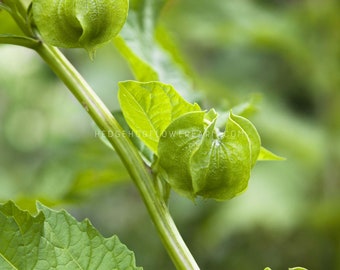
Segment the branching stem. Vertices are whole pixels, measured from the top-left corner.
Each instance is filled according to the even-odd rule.
[[[92,89],[77,71],[57,48],[42,43],[35,49],[38,53],[75,96],[98,126],[106,135],[111,134],[116,136],[106,136],[120,157],[137,187],[149,212],[151,218],[157,229],[163,243],[177,269],[189,270],[192,269],[198,270],[199,268],[178,231],[175,225],[164,200],[159,196],[155,189],[153,182],[153,177],[142,160],[138,152],[129,139],[123,134],[125,134],[121,127],[104,104]]]
[[[0,34],[0,44],[9,44],[21,46],[29,48],[34,49],[40,45],[40,41],[32,38],[20,36],[10,35]]]
[[[92,89],[73,66],[57,48],[48,45],[38,40],[29,27],[24,18],[26,10],[20,1],[16,2],[6,1],[10,6],[4,5],[2,0],[0,0],[0,8],[6,9],[11,15],[21,29],[27,36],[0,35],[0,43],[18,45],[33,49],[37,52],[55,73],[64,83],[88,113],[97,125],[104,133],[120,157],[139,191],[153,222],[156,227],[164,246],[169,254],[177,269],[186,270],[195,270],[200,269],[183,240],[176,227],[163,198],[155,188],[153,177],[141,158],[138,152],[130,140],[126,136],[122,128],[105,105]]]

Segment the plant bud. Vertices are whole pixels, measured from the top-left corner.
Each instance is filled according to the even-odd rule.
[[[177,192],[192,199],[198,196],[220,200],[225,200],[230,199],[244,191],[247,187],[250,176],[250,172],[256,161],[259,155],[261,142],[258,134],[254,126],[245,118],[230,113],[224,132],[217,131],[215,126],[217,114],[214,112],[195,111],[184,114],[172,122],[161,136],[158,147],[159,158],[158,163],[158,169],[161,179],[164,179]],[[208,126],[205,122],[209,122]]]
[[[68,48],[85,48],[89,53],[91,57],[98,46],[109,41],[119,33],[126,20],[128,12],[128,0],[33,0],[32,7],[33,19],[44,41],[48,44],[59,47]]]

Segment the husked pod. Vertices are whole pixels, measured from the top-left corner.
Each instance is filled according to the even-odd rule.
[[[99,45],[110,41],[113,37],[117,35],[123,26],[126,20],[128,12],[128,0],[33,0],[32,5],[33,20],[39,31],[43,40],[50,45],[65,48],[85,48],[91,56]]]
[[[165,179],[173,189],[179,193],[192,199],[198,196],[205,198],[211,198],[217,200],[225,200],[230,199],[241,193],[247,188],[251,170],[255,163],[259,155],[261,142],[258,134],[255,128],[250,121],[242,117],[230,114],[223,132],[218,130],[215,125],[217,115],[213,113],[208,114],[202,111],[186,113],[171,123],[165,132],[173,135],[169,136],[161,136],[158,148],[159,158],[159,169],[162,179]]]

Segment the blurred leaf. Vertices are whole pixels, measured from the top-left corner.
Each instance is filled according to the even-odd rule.
[[[22,16],[22,18],[25,18],[27,14],[26,12],[26,8],[23,1],[19,0],[2,0],[2,1],[5,5],[6,6],[10,9],[12,14],[18,14],[18,16]]]
[[[265,148],[263,147],[261,147],[257,160],[259,161],[266,160],[285,160],[285,158],[283,157],[281,157],[271,152]]]
[[[242,116],[247,118],[254,114],[258,111],[258,106],[262,98],[262,95],[258,94],[253,94],[248,101],[244,102],[241,103],[233,107],[232,110],[236,115]]]
[[[289,268],[289,270],[308,270],[308,269],[300,267],[296,267],[292,268]],[[271,270],[271,268],[267,267],[263,270]]]
[[[82,222],[78,222],[65,211],[56,212],[40,204],[37,205],[37,209],[41,212],[36,216],[32,216],[28,213],[17,208],[13,202],[9,201],[8,203],[0,205],[0,237],[2,240],[0,244],[0,263],[1,269],[55,269],[59,268],[68,269],[83,269],[87,268],[96,269],[141,269],[135,266],[135,261],[134,254],[130,251],[119,240],[117,236],[109,238],[105,238],[97,232],[87,219]]]
[[[4,3],[4,6],[13,19],[18,25],[17,28],[21,27],[20,28],[20,31],[23,31],[31,37],[32,31],[31,33],[30,25],[28,20],[27,11],[27,5],[26,1],[14,0],[2,0],[2,3]],[[15,34],[17,33],[10,32],[10,34]]]
[[[72,184],[67,192],[63,197],[63,199],[68,199],[72,200],[77,199],[84,199],[88,198],[87,196],[94,194],[100,190],[107,187],[111,186],[116,183],[122,182],[129,178],[126,172],[121,170],[121,168],[115,170],[112,166],[105,170],[96,170],[92,169],[84,170],[80,171],[74,179]]]
[[[262,98],[263,97],[259,94],[253,94],[249,99],[245,101],[241,101],[239,100],[231,102],[230,97],[228,97],[228,102],[230,102],[238,105],[233,106],[231,105],[225,106],[217,106],[218,117],[216,122],[216,126],[221,129],[223,129],[231,111],[236,115],[247,118],[254,115],[258,112],[258,108],[259,104],[258,104]]]
[[[10,199],[14,201],[22,208],[31,212],[35,212],[35,201],[38,199],[46,205],[51,206],[59,205],[67,203],[76,203],[97,194],[105,188],[109,188],[119,183],[126,183],[130,178],[123,164],[117,155],[103,146],[94,139],[87,141],[82,141],[78,146],[74,145],[58,149],[58,144],[55,144],[56,149],[52,151],[54,157],[48,157],[44,156],[44,160],[34,165],[37,168],[31,168],[31,174],[26,176],[22,175],[0,176],[0,184],[2,188],[0,195],[0,201],[4,202]],[[22,168],[18,164],[14,168]],[[16,180],[17,176],[20,179]]]
[[[0,5],[0,33],[3,34],[14,34],[19,35],[23,33],[11,17],[9,13],[4,11]]]
[[[94,195],[105,188],[109,188],[120,183],[126,182],[131,179],[128,173],[117,154],[111,151],[109,151],[104,147],[97,147],[101,144],[94,144],[91,146],[84,145],[84,149],[81,149],[76,158],[79,160],[79,164],[74,164],[76,165],[72,174],[69,180],[69,184],[59,196],[61,201],[72,202],[88,198],[92,195]]]
[[[182,94],[189,98],[188,92],[193,88],[188,84],[189,80],[184,71],[183,65],[184,61],[181,61],[179,54],[174,45],[166,47],[166,49],[162,48],[161,43],[156,40],[159,39],[163,44],[167,39],[166,32],[160,29],[156,31],[156,22],[161,9],[166,1],[162,0],[145,0],[141,1],[135,1],[131,5],[127,22],[123,28],[119,37],[114,39],[115,45],[128,62],[137,80],[142,82],[153,81],[160,81],[171,84]]]
[[[158,16],[158,12],[165,1],[153,0],[143,0],[141,1],[135,1],[131,3],[127,21],[119,37],[115,39],[115,44],[120,51],[129,63],[137,80],[142,81],[152,81],[160,79],[156,71],[154,69],[155,53],[159,52],[160,48],[155,43],[154,37],[155,25],[155,21]]]

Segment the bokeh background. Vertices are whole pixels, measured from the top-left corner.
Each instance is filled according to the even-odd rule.
[[[294,266],[303,266],[311,270],[340,269],[340,43],[340,3],[336,0],[256,0],[223,1],[219,0],[169,0],[161,13],[159,24],[167,31],[181,58],[182,67],[192,82],[195,93],[186,93],[189,99],[198,101],[206,108],[214,107],[224,112],[232,108],[239,109],[253,121],[259,131],[263,146],[288,159],[282,162],[259,162],[253,170],[248,190],[238,197],[226,202],[199,200],[194,203],[173,193],[170,202],[170,209],[183,236],[202,269],[263,269],[267,266],[279,270]],[[155,231],[137,191],[116,155],[96,137],[92,122],[75,99],[33,51],[15,46],[0,45],[0,201],[13,200],[23,208],[34,212],[34,204],[37,199],[52,207],[65,208],[79,219],[87,217],[104,236],[115,234],[136,254],[137,264],[147,269],[174,269]],[[116,94],[118,81],[133,79],[129,66],[112,43],[98,49],[95,61],[91,62],[83,50],[65,50],[66,55],[112,110],[119,109]],[[0,12],[0,32],[16,31],[4,12]]]

